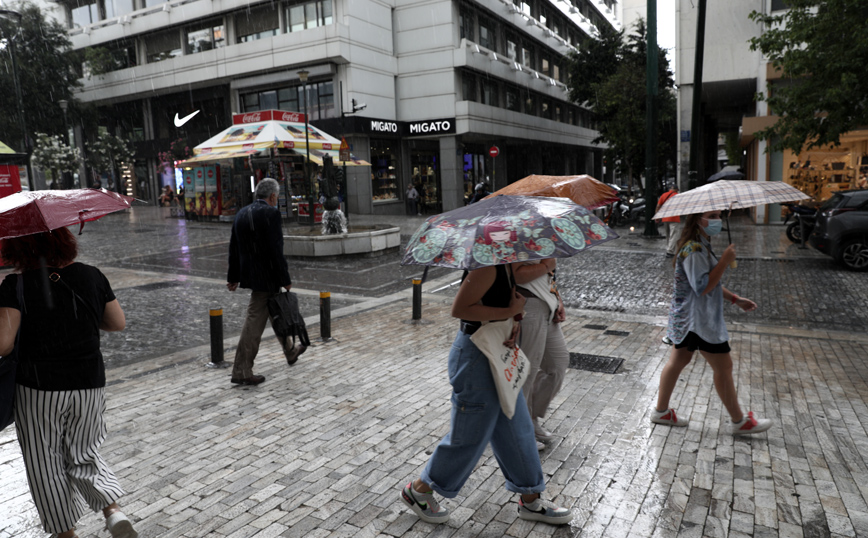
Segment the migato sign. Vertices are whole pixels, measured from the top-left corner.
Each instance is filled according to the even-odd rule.
[[[381,133],[398,133],[398,122],[390,121],[370,120],[370,128],[372,132]]]
[[[442,119],[407,122],[407,130],[405,134],[408,136],[417,136],[455,133],[455,121],[453,117],[450,119]]]

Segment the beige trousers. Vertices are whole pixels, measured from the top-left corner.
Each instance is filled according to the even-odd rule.
[[[667,253],[674,255],[683,227],[683,223],[679,222],[665,222],[665,227],[667,234],[668,241],[667,248]]]
[[[535,297],[528,297],[525,307],[525,313],[521,323],[521,335],[520,346],[530,362],[531,367],[523,389],[531,417],[535,423],[540,418],[544,417],[551,402],[561,388],[566,370],[569,364],[569,355],[559,323],[549,322],[551,314],[549,307],[544,301]]]

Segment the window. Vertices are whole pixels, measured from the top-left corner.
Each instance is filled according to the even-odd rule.
[[[497,84],[489,80],[483,80],[481,84],[481,103],[492,106],[498,106],[498,89]]]
[[[548,76],[551,76],[550,69],[550,62],[548,56],[542,54],[541,59],[541,70],[540,72]]]
[[[520,112],[521,110],[521,103],[518,91],[512,88],[508,88],[505,93],[505,107],[509,110]]]
[[[547,99],[541,101],[541,117],[548,119],[553,119],[552,115],[553,109],[551,101]]]
[[[524,113],[530,115],[537,115],[537,99],[535,95],[527,91],[524,96]]]
[[[295,32],[332,24],[333,20],[332,7],[331,0],[315,0],[313,1],[300,3],[287,6],[287,32]]]
[[[374,201],[398,200],[400,196],[399,181],[397,170],[399,161],[397,157],[398,141],[385,139],[371,139],[371,147],[370,154],[372,186],[372,196]]]
[[[237,38],[237,43],[242,43],[275,36],[279,34],[279,19],[277,6],[273,4],[269,4],[262,8],[243,11],[235,16],[235,31]]]
[[[465,11],[461,11],[459,15],[460,35],[461,38],[465,38],[470,41],[474,41],[473,17],[472,14]]]
[[[303,113],[306,104],[310,121],[334,117],[336,116],[334,101],[333,81],[328,81],[311,83],[307,84],[307,96],[303,92],[304,85],[299,85],[277,89],[265,90],[239,95],[243,112],[251,112],[274,109],[299,112]],[[307,97],[307,103],[303,100]]]
[[[563,117],[563,107],[559,104],[556,103],[554,106],[554,115],[553,119],[557,121],[563,122],[564,118]]]
[[[170,30],[168,31],[159,33],[147,37],[145,42],[147,59],[148,63],[156,62],[176,57],[181,55],[181,46],[179,30]]]
[[[490,20],[480,17],[479,20],[479,29],[480,39],[479,44],[484,47],[492,51],[496,50],[496,43],[495,26]]]
[[[563,82],[561,75],[562,72],[559,63],[555,62],[552,65],[552,72],[551,77],[558,81]]]
[[[465,73],[462,80],[463,88],[463,94],[464,100],[469,101],[477,101],[476,90],[476,81],[475,77],[471,74]]]
[[[543,8],[541,8],[540,7],[538,20],[543,26],[547,26],[550,21],[547,10]]]
[[[518,57],[518,53],[519,47],[517,38],[513,35],[507,35],[506,40],[506,53],[508,58],[513,61],[517,61]]]
[[[790,8],[789,4],[784,0],[772,0],[771,6],[771,10],[773,11],[786,10]]]
[[[104,0],[106,18],[109,19],[128,14],[135,10],[135,8],[133,0]]]
[[[110,43],[98,48],[103,48],[106,54],[105,58],[105,63],[101,62],[101,67],[113,71],[137,66],[137,59],[135,41],[131,41],[124,40],[114,43]]]
[[[69,18],[70,22],[69,27],[72,28],[89,25],[99,21],[99,7],[96,0],[74,0],[69,6],[70,14]]]
[[[189,27],[186,31],[186,54],[193,54],[219,48],[225,46],[225,34],[222,20],[216,20]]]
[[[576,110],[572,107],[568,107],[568,112],[567,123],[571,124],[572,125],[577,125],[578,121],[577,123]]]
[[[532,47],[528,44],[524,44],[522,48],[522,54],[521,63],[525,66],[531,69],[535,69],[534,56]]]

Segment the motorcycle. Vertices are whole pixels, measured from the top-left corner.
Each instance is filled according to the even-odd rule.
[[[809,236],[816,222],[817,209],[796,204],[781,204],[789,208],[790,212],[784,220],[784,224],[787,224],[791,216],[795,219],[787,226],[786,231],[787,238],[794,243],[802,244],[802,232],[804,228],[805,240]]]
[[[618,193],[619,201],[613,203],[612,209],[609,222],[609,226],[615,226],[626,225],[631,222],[638,222],[645,218],[645,199],[641,197],[635,198],[626,194],[627,193],[623,191]]]

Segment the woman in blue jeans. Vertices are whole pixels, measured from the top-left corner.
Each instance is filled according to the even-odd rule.
[[[400,498],[423,520],[430,523],[442,523],[448,520],[450,512],[436,501],[433,491],[448,499],[456,497],[489,443],[505,478],[507,490],[519,494],[518,516],[523,519],[563,525],[572,519],[571,511],[542,500],[539,495],[546,487],[534,435],[534,430],[524,397],[519,393],[513,418],[509,420],[502,412],[488,360],[469,338],[485,321],[509,319],[524,311],[525,298],[514,290],[510,269],[505,264],[474,270],[467,275],[453,302],[452,315],[461,320],[460,329],[451,349],[448,362],[448,375],[453,388],[452,397],[451,429],[436,448],[421,476],[403,488]],[[518,328],[510,341],[503,344],[512,346]]]

